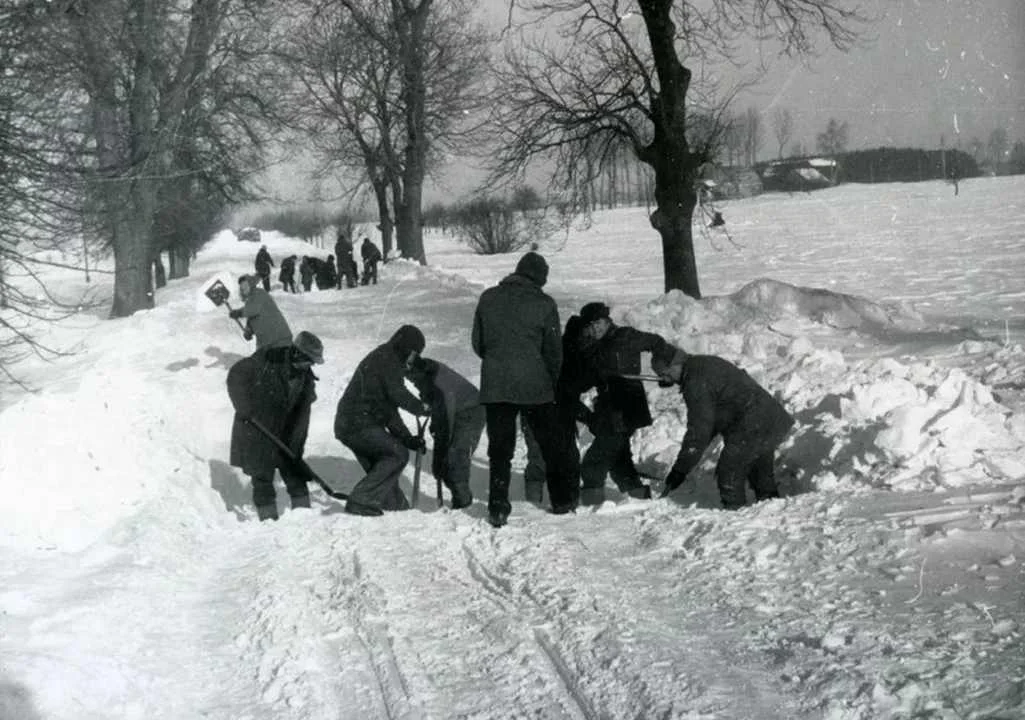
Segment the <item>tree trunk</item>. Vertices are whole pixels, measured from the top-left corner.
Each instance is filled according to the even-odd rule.
[[[190,248],[179,245],[174,247],[169,250],[169,279],[178,279],[188,277],[190,268]]]
[[[394,225],[388,203],[387,194],[387,183],[382,181],[373,182],[373,188],[378,208],[379,224],[379,228],[381,233],[382,251],[384,258],[389,258],[392,249]]]
[[[167,283],[167,272],[163,260],[161,251],[154,254],[153,264],[154,280],[155,288],[159,289],[165,287]]]
[[[701,299],[692,232],[693,213],[697,199],[688,173],[681,167],[666,163],[656,167],[655,191],[656,209],[650,216],[651,225],[660,233],[662,241],[665,293],[677,288],[694,299]]]

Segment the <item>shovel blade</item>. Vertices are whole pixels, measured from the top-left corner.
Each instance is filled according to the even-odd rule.
[[[230,291],[219,278],[206,289],[205,294],[213,303],[216,306],[224,305],[230,296]]]

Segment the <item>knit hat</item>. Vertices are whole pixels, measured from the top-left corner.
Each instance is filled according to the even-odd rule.
[[[531,280],[540,287],[544,286],[547,280],[549,269],[548,265],[544,258],[539,254],[535,252],[528,252],[522,256],[517,265],[515,270],[515,274],[523,276]]]
[[[600,319],[608,319],[610,316],[610,309],[605,303],[599,302],[592,302],[584,305],[580,312],[580,316],[584,324],[589,324]]]
[[[387,343],[395,350],[399,357],[405,359],[411,352],[422,353],[426,344],[425,337],[420,329],[413,325],[402,325],[393,335]]]

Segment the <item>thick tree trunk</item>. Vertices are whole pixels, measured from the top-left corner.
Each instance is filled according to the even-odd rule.
[[[384,258],[389,258],[393,245],[393,236],[394,226],[388,202],[387,193],[387,183],[383,182],[373,182],[373,188],[378,208],[379,224],[379,228],[381,233],[382,251]]]
[[[191,252],[187,247],[179,246],[175,246],[169,250],[169,279],[178,279],[188,277],[190,269],[190,258]]]
[[[677,288],[694,299],[701,299],[694,248],[692,229],[693,213],[696,204],[696,196],[688,175],[680,168],[666,167],[656,171],[655,187],[656,208],[650,217],[651,224],[660,234],[662,241],[665,293]]]
[[[166,286],[167,282],[167,272],[163,260],[161,251],[154,254],[153,267],[155,288],[158,289]]]

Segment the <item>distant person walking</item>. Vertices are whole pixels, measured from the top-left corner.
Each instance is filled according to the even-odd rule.
[[[381,252],[374,243],[372,243],[368,237],[364,237],[361,247],[361,256],[363,263],[363,272],[362,285],[372,284],[376,285],[378,281],[378,273],[377,266],[383,260]]]
[[[515,450],[517,417],[522,413],[542,451],[552,511],[558,514],[572,511],[577,505],[576,491],[566,476],[565,459],[558,424],[555,389],[562,361],[561,327],[556,302],[541,290],[548,278],[548,266],[542,255],[529,251],[518,262],[515,272],[481,294],[475,313],[472,331],[472,347],[481,360],[481,402],[485,405],[490,479],[488,507],[490,523],[497,528],[505,525],[511,510],[509,491],[512,458]]]
[[[388,341],[371,351],[359,364],[338,403],[334,423],[334,436],[353,452],[366,474],[351,491],[345,510],[354,515],[380,516],[385,511],[406,510],[409,504],[399,485],[399,478],[408,461],[410,450],[424,451],[423,439],[412,435],[398,412],[399,407],[416,416],[428,416],[432,409],[405,388],[404,377],[426,345],[423,333],[414,325],[402,325]]]
[[[337,288],[345,287],[352,288],[356,286],[358,281],[358,275],[356,263],[353,256],[354,248],[343,231],[339,230],[334,248],[337,265],[338,277]]]
[[[747,486],[751,485],[756,501],[779,497],[774,471],[775,451],[795,422],[781,404],[742,369],[720,357],[708,355],[689,355],[678,349],[673,359],[667,363],[664,356],[652,357],[652,369],[669,385],[678,384],[687,408],[687,429],[677,458],[665,481],[663,498],[681,485],[716,436],[722,436],[724,444],[714,473],[724,509],[737,509],[747,504]]]
[[[308,256],[303,256],[299,266],[299,270],[302,288],[304,292],[310,292],[312,288],[315,272],[315,268],[312,259]]]
[[[281,261],[279,277],[283,290],[290,293],[297,293],[297,288],[295,282],[295,276],[297,256],[292,254]]]
[[[292,334],[288,324],[274,300],[267,291],[258,286],[259,279],[253,275],[242,275],[239,279],[239,293],[244,303],[242,307],[233,309],[228,313],[232,319],[246,319],[244,336],[247,341],[255,336],[257,350],[267,347],[286,347],[292,345]]]
[[[303,330],[296,337],[294,342],[286,346],[264,348],[234,364],[227,374],[227,389],[235,411],[231,432],[230,464],[240,468],[251,478],[253,502],[260,520],[278,520],[278,511],[274,484],[275,470],[279,472],[288,492],[292,508],[310,508],[308,478],[296,466],[252,421],[257,422],[287,446],[295,458],[302,458],[307,437],[312,405],[316,398],[315,386],[316,378],[311,369],[313,365],[323,363],[323,345],[319,338]]]
[[[270,292],[271,288],[270,278],[271,272],[271,268],[275,266],[273,261],[265,245],[262,245],[257,254],[254,263],[256,274],[262,282],[264,291]]]

